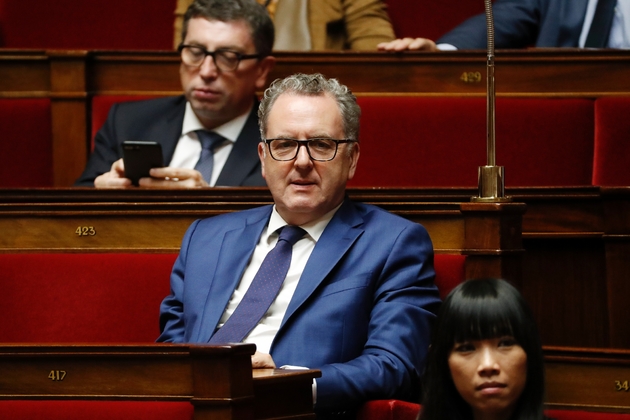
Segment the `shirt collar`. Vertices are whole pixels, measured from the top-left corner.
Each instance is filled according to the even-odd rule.
[[[236,141],[244,126],[248,118],[251,111],[251,107],[246,113],[235,118],[220,126],[214,128],[212,131],[219,134],[232,142]],[[183,136],[195,131],[205,129],[196,115],[193,110],[191,104],[187,100],[181,134]]]
[[[316,242],[318,241],[326,227],[339,208],[341,207],[342,203],[324,215],[320,218],[316,220],[300,226],[301,228],[305,230],[310,237]],[[278,214],[275,204],[274,205],[265,235],[266,235],[266,241],[269,242],[271,236],[279,229],[289,224]]]

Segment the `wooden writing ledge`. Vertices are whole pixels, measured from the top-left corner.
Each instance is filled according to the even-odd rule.
[[[312,379],[321,376],[319,370],[254,369],[252,375],[251,356],[255,351],[254,344],[241,344],[225,346],[161,344],[135,345],[101,345],[48,344],[44,345],[0,345],[0,399],[52,399],[190,401],[194,406],[194,420],[218,419],[268,419],[272,418],[301,419],[314,419],[312,397]]]
[[[544,347],[546,375],[546,400],[548,408],[561,409],[582,409],[594,411],[605,411],[630,413],[630,350],[594,349],[580,349],[560,347]]]

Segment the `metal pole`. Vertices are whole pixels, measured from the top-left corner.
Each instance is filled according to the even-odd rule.
[[[472,201],[479,202],[493,202],[510,201],[511,199],[505,196],[504,185],[504,168],[496,165],[495,111],[495,100],[496,96],[495,89],[494,40],[494,26],[491,0],[484,0],[485,5],[487,32],[487,134],[486,142],[487,152],[487,165],[479,167],[478,174],[479,196],[472,197]]]

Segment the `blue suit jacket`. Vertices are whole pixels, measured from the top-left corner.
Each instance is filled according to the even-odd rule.
[[[530,46],[543,47],[578,47],[579,38],[582,30],[588,0],[497,0],[493,5],[493,11],[495,27],[495,48],[522,48]],[[447,43],[455,46],[459,49],[487,49],[487,41],[485,15],[481,14],[467,20],[439,39],[437,43]]]
[[[355,406],[366,400],[393,397],[410,399],[418,397],[417,385],[429,342],[430,325],[439,303],[438,292],[433,283],[434,276],[432,244],[426,230],[420,225],[391,214],[374,206],[359,204],[346,200],[329,223],[313,250],[270,350],[276,365],[295,365],[321,369],[322,377],[317,380],[317,411],[340,410]],[[194,222],[187,232],[171,276],[171,294],[162,302],[160,321],[162,333],[157,341],[206,343],[214,331],[231,296],[238,284],[271,213],[272,207],[267,206],[242,212],[227,214]]]
[[[182,130],[186,101],[185,96],[160,98],[142,101],[136,101],[114,104],[111,108],[105,123],[95,136],[95,146],[83,173],[74,186],[93,186],[96,177],[110,170],[113,163],[122,157],[122,143],[127,140],[146,141],[155,141],[161,143],[165,165],[171,161]],[[256,102],[217,180],[216,186],[267,186],[261,174],[261,168],[257,148],[260,138],[257,114],[258,106]]]

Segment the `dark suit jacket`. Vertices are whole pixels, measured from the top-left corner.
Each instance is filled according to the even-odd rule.
[[[493,5],[493,10],[495,29],[495,48],[522,48],[530,46],[543,47],[578,47],[579,38],[582,30],[588,0],[497,0]],[[447,43],[455,46],[459,49],[487,49],[487,41],[485,15],[481,14],[467,20],[439,39],[437,43]]]
[[[293,365],[321,369],[322,377],[317,380],[317,410],[321,412],[349,409],[366,400],[395,397],[406,399],[419,397],[417,386],[429,342],[429,329],[440,300],[434,283],[433,252],[430,238],[423,227],[371,205],[357,204],[347,199],[331,220],[314,248],[270,350],[276,366]],[[237,286],[270,216],[272,207],[264,207],[233,213],[194,222],[187,232],[171,276],[171,294],[162,302],[160,320],[162,334],[157,341],[206,343],[212,335],[234,290]]]
[[[183,95],[143,101],[126,102],[113,105],[109,112],[106,122],[96,135],[94,150],[89,159],[84,172],[76,182],[75,186],[93,186],[96,177],[110,170],[113,163],[122,157],[122,143],[127,140],[146,141],[155,141],[161,144],[165,163],[171,162],[181,132],[185,110],[186,100]],[[217,180],[216,186],[267,186],[261,174],[261,168],[256,146],[260,141],[257,113],[258,107],[256,102]]]

